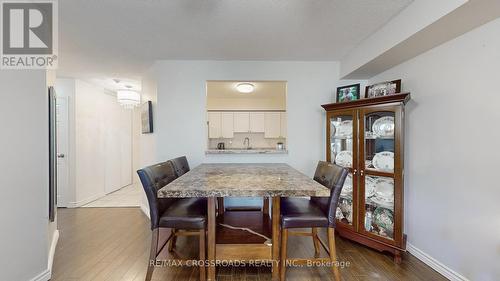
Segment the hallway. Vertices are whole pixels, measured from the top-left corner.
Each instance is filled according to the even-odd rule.
[[[96,200],[89,203],[81,207],[84,208],[93,208],[97,207],[101,208],[116,207],[141,207],[142,193],[143,193],[142,188],[139,184],[131,184]]]

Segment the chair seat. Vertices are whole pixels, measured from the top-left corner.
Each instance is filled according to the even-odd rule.
[[[326,214],[321,210],[322,209],[309,199],[303,198],[282,198],[280,207],[281,211],[281,224],[282,228],[300,228],[323,227],[328,227],[329,225],[328,218]]]
[[[184,198],[176,201],[161,215],[159,222],[159,227],[182,229],[204,229],[206,225],[207,217],[207,198]]]

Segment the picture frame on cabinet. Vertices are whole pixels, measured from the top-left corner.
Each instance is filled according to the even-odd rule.
[[[380,82],[372,85],[366,86],[365,91],[365,98],[371,98],[385,96],[394,94],[402,92],[401,91],[401,79],[396,80]]]
[[[336,101],[337,103],[342,102],[352,101],[361,99],[360,98],[360,84],[352,84],[354,85],[350,85],[339,87],[337,88],[336,97]]]
[[[141,105],[141,116],[142,134],[146,134],[153,133],[153,120],[152,105],[152,101],[147,101],[147,102]]]

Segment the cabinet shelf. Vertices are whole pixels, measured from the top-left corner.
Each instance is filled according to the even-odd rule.
[[[394,140],[394,139],[393,135],[392,137],[385,137],[369,136],[365,136],[365,140],[378,140],[376,139],[385,140]]]

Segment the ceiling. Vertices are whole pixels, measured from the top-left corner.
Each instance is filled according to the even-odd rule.
[[[207,98],[239,99],[258,98],[261,99],[281,99],[286,100],[286,81],[207,81]],[[248,82],[254,85],[254,91],[251,93],[241,93],[236,90],[236,85],[242,82]]]
[[[413,1],[411,0],[241,0],[172,0],[168,1],[154,0],[59,0],[59,75],[89,79],[107,79],[116,77],[139,79],[141,75],[156,59],[218,60],[339,60],[364,39],[378,29]]]

